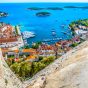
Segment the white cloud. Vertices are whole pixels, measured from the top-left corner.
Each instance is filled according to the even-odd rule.
[[[0,0],[1,4],[3,2],[88,2],[88,0]]]

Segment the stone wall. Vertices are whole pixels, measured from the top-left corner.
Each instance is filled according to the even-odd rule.
[[[82,43],[76,47],[72,50],[68,52],[64,55],[60,57],[60,58],[56,60],[44,69],[39,72],[34,76],[30,79],[24,82],[24,87],[26,87],[32,85],[37,82],[38,78],[42,78],[41,79],[45,77],[52,73],[57,69],[61,68],[61,63],[66,60],[73,55],[74,55],[75,52],[80,50],[86,47],[87,45],[88,47],[88,41],[86,41]],[[41,80],[41,81],[42,81],[43,80]]]
[[[1,48],[0,51],[0,88],[24,88],[21,86],[23,86],[21,82],[10,69],[4,60],[3,56],[2,55]]]

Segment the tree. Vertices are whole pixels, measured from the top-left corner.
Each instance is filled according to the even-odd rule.
[[[39,71],[46,67],[46,65],[44,63],[40,62],[33,62],[32,65],[32,73],[30,74],[34,75],[35,74]]]
[[[13,72],[16,72],[14,73],[19,75],[21,66],[19,62],[18,64],[17,62],[13,64],[9,67],[11,68]]]
[[[24,45],[23,49],[24,48],[25,49],[29,49],[31,47],[28,45]]]
[[[39,60],[40,62],[43,58],[43,56],[39,56]]]
[[[43,63],[47,66],[48,65],[55,60],[55,57],[54,56],[50,56],[46,58],[45,58],[42,60],[40,61]]]
[[[18,75],[18,76],[23,78],[23,79],[27,77],[28,77],[32,76],[30,75],[31,69],[31,63],[27,62],[22,62],[20,63],[15,63],[10,66],[10,68],[14,71],[12,72],[16,72],[14,73]]]
[[[21,65],[20,72],[20,76],[24,78],[27,77],[31,76],[30,75],[31,69],[31,63],[27,62],[22,62],[20,63]]]
[[[32,48],[36,49],[40,48],[38,47],[43,43],[41,42],[37,42],[33,44],[32,47]]]

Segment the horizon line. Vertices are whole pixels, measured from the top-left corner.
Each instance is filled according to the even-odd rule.
[[[86,0],[86,2],[84,1],[78,2],[80,1],[74,1],[76,2],[72,1],[74,2],[70,1],[64,1],[66,2],[62,1],[56,1],[58,2],[51,1],[53,2],[47,1],[48,2],[43,1],[37,2],[38,1],[34,2],[30,1],[32,2],[0,2],[1,3],[88,3]]]

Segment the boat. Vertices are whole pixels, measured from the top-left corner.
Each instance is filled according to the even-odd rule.
[[[64,28],[65,28],[65,25],[64,24],[59,27]]]
[[[67,32],[62,31],[63,34],[67,34]]]
[[[34,32],[24,31],[23,33],[23,37],[24,39],[28,38],[32,38],[35,37],[35,33]]]
[[[52,35],[55,36],[56,34],[56,32],[52,32]]]
[[[56,34],[56,33],[55,29],[52,29],[51,31],[53,36],[57,35]]]

